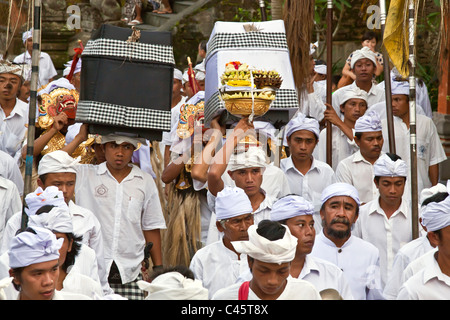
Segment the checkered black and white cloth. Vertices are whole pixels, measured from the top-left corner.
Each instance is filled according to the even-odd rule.
[[[171,127],[171,111],[142,108],[118,105],[95,101],[80,100],[77,107],[76,121],[86,123],[105,124],[113,126],[151,129],[165,131],[170,131]]]
[[[141,60],[174,65],[175,63],[172,46],[168,46],[135,42],[129,42],[120,40],[99,38],[101,39],[89,40],[86,45],[81,56],[121,57],[120,58]]]
[[[213,55],[216,51],[224,49],[255,48],[271,48],[284,49],[288,50],[286,35],[284,32],[248,32],[246,33],[216,33],[208,43],[208,55]]]

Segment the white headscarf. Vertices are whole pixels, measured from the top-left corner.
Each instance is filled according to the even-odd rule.
[[[375,65],[376,66],[377,65],[377,61],[375,53],[370,49],[368,47],[364,47],[359,50],[354,51],[352,55],[351,64],[351,68],[353,69],[356,62],[361,59],[366,58],[370,59]]]
[[[315,65],[314,70],[315,72],[319,74],[326,75],[327,73],[327,66],[323,64],[321,65]]]
[[[408,177],[408,167],[405,161],[399,159],[394,161],[386,154],[382,154],[375,162],[373,166],[374,176],[403,177]]]
[[[355,132],[375,132],[382,131],[382,127],[381,120],[378,114],[374,111],[371,111],[366,113],[355,121]]]
[[[114,142],[119,145],[123,143],[129,143],[133,145],[136,149],[140,144],[145,145],[147,145],[146,139],[142,138],[128,136],[115,134],[109,134],[107,135],[103,135],[101,139],[101,144],[104,144],[110,142]]]
[[[27,40],[27,39],[32,37],[33,29],[32,27],[30,30],[23,32],[22,36],[22,40],[24,44]]]
[[[355,86],[356,87],[349,87],[345,89],[343,93],[341,98],[340,105],[342,105],[346,102],[351,99],[361,99],[367,102],[368,100],[368,96],[367,92]]]
[[[391,94],[394,95],[405,95],[409,96],[410,93],[409,82],[405,81],[398,81],[395,80],[391,81]]]
[[[66,77],[70,72],[72,66],[73,60],[71,60],[64,64],[65,68],[63,71],[63,77]],[[74,74],[81,72],[82,62],[81,58],[79,59],[78,60],[74,70]]]
[[[25,198],[26,205],[25,212],[29,217],[35,214],[38,209],[46,205],[52,205],[58,207],[64,208],[68,208],[66,203],[64,199],[63,192],[59,190],[56,186],[49,186],[44,190],[39,186],[33,193],[29,193]]]
[[[230,158],[228,165],[228,170],[233,171],[241,169],[257,167],[265,168],[267,163],[266,160],[266,155],[264,151],[261,147],[250,146],[247,151],[236,154],[233,153]]]
[[[352,185],[351,185],[347,183],[340,182],[329,185],[322,191],[321,200],[322,204],[323,204],[328,200],[333,197],[340,196],[347,196],[352,198],[356,202],[358,206],[360,205],[360,201],[358,192],[356,188]]]
[[[427,199],[437,194],[438,193],[448,192],[447,189],[447,187],[443,184],[439,183],[429,188],[425,188],[421,191],[419,203],[421,204]]]
[[[306,118],[306,115],[302,113],[298,113],[297,115],[290,120],[286,126],[286,137],[289,137],[293,132],[301,130],[305,130],[310,131],[315,134],[316,137],[319,138],[320,132],[319,124],[317,120],[313,118]]]
[[[270,219],[273,221],[280,221],[288,219],[294,217],[302,215],[314,215],[314,206],[310,202],[306,200],[302,197],[298,195],[288,195],[274,202],[271,210]]]
[[[137,282],[140,289],[148,292],[148,296],[144,300],[208,300],[208,290],[202,286],[202,282],[200,280],[187,278],[178,272],[169,272],[157,276],[151,283],[141,280]]]
[[[20,233],[11,240],[10,247],[8,252],[9,258],[9,266],[14,269],[16,268],[25,267],[33,264],[55,260],[59,260],[59,252],[64,240],[63,238],[57,239],[54,233],[47,229],[36,227],[33,229],[36,234],[26,231]]]
[[[427,231],[435,231],[440,230],[450,225],[450,195],[440,202],[433,202],[428,204],[425,208],[422,213],[422,223],[427,229]],[[450,180],[447,180],[447,192],[450,192]]]
[[[183,76],[182,72],[178,69],[174,68],[174,79],[177,79],[181,81],[183,80]]]
[[[67,152],[61,150],[57,150],[44,155],[39,163],[38,170],[38,176],[43,175],[49,173],[60,173],[64,172],[73,173],[77,174],[76,168],[81,160],[80,156],[75,159],[70,156]]]
[[[238,187],[225,187],[222,191],[218,192],[215,202],[215,207],[216,219],[217,221],[234,217],[245,214],[252,213],[253,209],[250,201],[247,195],[244,190]]]
[[[22,78],[24,78],[24,73],[25,73],[24,69],[24,65],[16,64],[10,62],[10,61],[5,60],[0,62],[0,74],[7,73],[13,74],[18,76]]]
[[[42,89],[38,91],[37,95],[39,96],[45,93],[45,94],[49,94],[51,92],[55,89],[60,88],[64,88],[70,90],[76,90],[76,88],[71,84],[67,78],[61,77],[60,79],[54,80]]]
[[[237,252],[245,254],[257,260],[268,263],[275,263],[280,264],[292,261],[294,259],[298,240],[290,232],[289,228],[283,225],[285,229],[285,233],[283,238],[278,240],[272,241],[258,234],[256,225],[251,225],[248,230],[249,240],[247,241],[235,241],[231,242]]]
[[[73,225],[72,218],[69,212],[69,208],[54,207],[49,212],[45,212],[38,215],[34,215],[30,216],[28,222],[28,226],[32,228],[37,227],[45,228],[54,232],[65,233],[73,233]]]

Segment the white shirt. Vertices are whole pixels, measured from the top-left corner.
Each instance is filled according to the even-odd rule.
[[[57,73],[51,58],[46,52],[40,52],[39,67],[39,75],[38,90],[42,86],[48,84],[50,79],[54,78],[57,74]],[[25,63],[31,66],[32,62],[32,56],[26,51],[19,55],[14,58],[13,62],[21,64]],[[27,79],[30,77],[26,74],[25,79]]]
[[[359,149],[356,153],[340,161],[340,162],[337,166],[335,173],[335,178],[336,182],[344,182],[353,185],[357,189],[361,203],[366,203],[378,197],[379,193],[374,181],[374,176],[373,165],[362,156]]]
[[[343,87],[336,90],[332,95],[332,105],[338,115],[341,115],[340,106],[343,103],[342,98],[345,93],[345,91],[351,88],[357,87],[355,80],[352,84]],[[377,103],[385,100],[385,90],[377,86],[376,84],[372,83],[372,86],[368,93],[368,99],[367,103],[369,107]]]
[[[281,294],[276,300],[322,300],[319,293],[312,284],[304,280],[288,277],[286,286]],[[220,290],[213,296],[212,300],[238,300],[238,293],[241,283],[237,283],[226,288]],[[262,300],[249,288],[248,300]]]
[[[132,164],[132,171],[119,184],[108,170],[105,162],[98,165],[77,165],[77,178],[75,190],[78,204],[92,211],[97,217],[100,222],[102,229],[106,267],[108,272],[114,260],[117,265],[123,284],[135,280],[139,273],[141,264],[144,258],[145,239],[142,231],[166,228],[156,185],[152,177]]]
[[[26,136],[28,121],[28,117],[29,109],[28,104],[16,98],[16,103],[13,110],[7,118],[2,108],[0,108],[0,150],[4,151],[14,158],[15,162],[16,161],[18,165],[21,158],[21,152],[22,144]]]
[[[204,287],[208,289],[208,294],[210,299],[218,290],[229,286],[235,283],[241,273],[248,268],[247,254],[241,254],[239,259],[237,254],[224,246],[222,239],[200,249],[196,252],[191,261],[189,268],[193,271],[195,278],[201,280]]]
[[[321,231],[316,237],[313,249],[310,255],[326,260],[338,266],[343,272],[351,288],[354,299],[361,300],[383,299],[381,292],[381,282],[379,272],[379,253],[377,248],[368,242],[352,235],[344,244],[340,249],[329,239]]]
[[[402,275],[404,271],[411,262],[433,249],[427,237],[426,236],[422,236],[409,242],[399,249],[394,259],[390,275],[384,289],[383,293],[386,299],[393,300],[397,297],[399,289],[403,283],[402,280]]]
[[[432,258],[424,268],[405,282],[399,292],[396,300],[448,300],[450,297],[450,277],[442,272],[442,271],[433,253]]]
[[[312,93],[308,93],[305,89],[304,95],[301,99],[299,111],[308,116],[312,117],[320,122],[324,118],[324,114],[323,114],[326,109],[325,103],[326,101],[326,86],[325,88],[316,82],[314,82],[313,85],[314,90]],[[325,94],[325,101],[323,99]]]
[[[314,206],[315,213],[313,217],[315,222],[315,228],[319,233],[321,229],[321,219],[319,215],[320,208],[322,204],[321,201],[321,194],[323,189],[334,182],[334,172],[329,165],[324,162],[320,161],[313,157],[313,160],[310,168],[306,174],[304,175],[295,168],[291,156],[280,161],[280,168],[284,171],[288,181],[291,193],[299,195],[311,202]]]
[[[350,156],[359,150],[359,148],[354,140],[350,140],[339,128],[332,124],[332,138],[331,136],[332,143],[331,147],[332,157],[332,169],[335,170],[340,161]],[[313,155],[316,159],[326,163],[327,155],[327,130],[325,127],[320,133],[319,137],[319,141],[314,150]]]
[[[177,105],[172,108],[171,109],[171,131],[162,133],[162,139],[161,144],[170,146],[172,143],[172,132],[176,131],[176,129],[178,125],[180,113],[180,107],[185,104],[187,98],[186,96],[182,96],[180,101]]]
[[[416,145],[417,163],[417,171],[418,195],[425,188],[430,188],[432,185],[428,174],[430,166],[434,165],[446,160],[447,158],[434,123],[430,118],[418,114],[416,117],[416,137],[417,141]],[[409,168],[411,167],[410,154],[410,130],[400,118],[394,116],[394,126],[396,153],[407,163]],[[382,120],[384,144],[383,145],[383,151],[389,152],[389,138],[386,119]],[[410,181],[410,172],[407,181]]]
[[[24,182],[21,171],[20,171],[19,167],[16,162],[10,155],[5,152],[0,150],[0,176],[10,180],[15,184],[21,196],[23,195],[24,186]]]
[[[0,243],[2,243],[5,231],[6,226],[9,219],[13,216],[16,211],[21,211],[22,207],[22,202],[20,198],[19,192],[15,184],[11,181],[5,178],[0,177]]]
[[[394,258],[400,248],[404,245],[412,240],[412,233],[411,210],[408,203],[403,199],[400,206],[388,219],[384,211],[380,206],[378,197],[368,203],[360,207],[359,216],[352,231],[352,234],[364,240],[369,242],[378,248],[380,256],[381,277],[383,289],[390,274]]]

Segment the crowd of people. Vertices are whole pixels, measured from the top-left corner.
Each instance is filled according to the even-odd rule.
[[[23,38],[27,51],[11,63],[5,60],[0,65],[0,238],[0,299],[21,300],[101,299],[160,300],[323,300],[450,299],[450,184],[439,183],[439,165],[446,157],[426,102],[429,95],[418,86],[417,125],[417,172],[419,203],[413,203],[410,186],[411,173],[409,141],[409,82],[394,71],[384,81],[391,81],[396,153],[389,150],[384,84],[374,81],[381,67],[370,35],[363,39],[363,47],[352,53],[343,72],[351,81],[333,92],[331,105],[325,102],[326,64],[316,62],[311,51],[311,76],[305,84],[297,112],[281,130],[276,130],[273,124],[244,117],[232,125],[225,123],[219,114],[208,125],[194,120],[194,126],[203,126],[200,137],[194,134],[183,140],[177,133],[184,106],[203,107],[206,69],[204,59],[194,67],[197,92],[192,89],[188,71],[174,70],[170,132],[164,132],[161,141],[149,141],[144,138],[122,134],[92,135],[87,124],[75,123],[67,103],[49,119],[47,112],[37,114],[48,122],[45,130],[37,128],[32,161],[33,192],[24,195],[24,175],[30,173],[27,137],[29,95],[24,88],[30,79],[31,32],[25,32]],[[69,64],[59,79],[49,56],[41,51],[38,100],[56,88],[79,91],[82,59]],[[332,124],[332,158],[331,167],[326,161],[326,120]],[[412,206],[419,210],[419,238],[412,239]],[[207,45],[200,43],[199,52],[205,58]],[[53,142],[58,133],[64,142],[55,147]]]

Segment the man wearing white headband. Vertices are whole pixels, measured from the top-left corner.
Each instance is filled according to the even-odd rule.
[[[419,202],[421,205],[419,209],[419,221],[423,229],[419,237],[403,245],[396,254],[390,274],[383,293],[387,300],[395,300],[402,284],[420,269],[422,269],[427,260],[433,259],[432,255],[434,255],[436,243],[431,243],[430,238],[427,232],[427,228],[422,224],[422,214],[427,207],[428,204],[441,202],[447,198],[448,194],[446,186],[440,183],[435,186],[422,190],[420,195]]]
[[[144,299],[143,292],[135,282],[141,279],[140,271],[141,264],[144,260],[144,250],[147,244],[153,243],[150,253],[154,268],[162,266],[161,241],[160,228],[165,230],[166,226],[156,185],[152,176],[131,163],[133,153],[140,143],[146,143],[145,139],[123,135],[110,134],[112,135],[102,135],[101,145],[105,155],[106,161],[97,165],[82,164],[77,166],[77,178],[75,189],[78,204],[94,212],[100,222],[104,240],[104,250],[105,262],[111,288],[118,294],[130,299]],[[83,124],[74,141],[80,143],[86,140],[88,136],[88,129],[87,124]],[[127,237],[123,237],[126,233]]]
[[[40,51],[39,62],[39,71],[38,88],[47,84],[53,80],[57,74],[57,73],[51,58],[47,52]],[[32,40],[33,33],[33,29],[30,29],[22,34],[22,40],[25,48],[25,52],[19,55],[14,58],[13,62],[20,64],[26,64],[31,66],[32,63],[31,58],[33,47],[33,38]]]
[[[285,128],[287,145],[289,146],[290,157],[281,160],[280,167],[285,173],[288,180],[291,193],[300,195],[314,205],[316,231],[320,230],[321,222],[319,215],[319,211],[321,204],[320,199],[320,195],[324,188],[333,182],[333,177],[334,173],[329,165],[313,156],[313,152],[317,145],[319,140],[319,124],[317,120],[310,118],[306,118],[304,114],[298,113],[294,118],[289,121]]]
[[[339,109],[343,102],[344,92],[350,88],[358,88],[367,92],[368,96],[367,100],[368,108],[374,104],[385,100],[385,93],[383,89],[379,87],[372,81],[377,68],[377,60],[374,52],[367,47],[363,47],[363,48],[354,52],[351,61],[351,70],[355,75],[354,83],[340,88],[333,93],[332,100],[332,105],[338,115],[339,113]]]
[[[336,170],[338,163],[349,156],[356,152],[358,148],[354,140],[354,129],[356,121],[366,113],[368,97],[367,92],[356,87],[347,86],[341,89],[341,103],[337,114],[334,109],[328,106],[324,114],[324,119],[331,122],[332,126],[332,165],[333,170]],[[326,160],[326,152],[327,130],[325,127],[320,134],[318,147],[315,149],[315,154],[318,159],[325,162]],[[339,116],[340,113],[342,117]]]
[[[11,299],[22,300],[89,300],[90,298],[84,295],[56,290],[59,273],[58,263],[60,255],[59,251],[63,244],[63,239],[57,239],[55,235],[49,230],[41,227],[35,227],[21,232],[13,238],[8,252],[10,269],[10,274],[13,278],[13,282],[14,286],[19,292],[18,296]]]
[[[379,191],[379,196],[364,205],[360,207],[359,219],[351,233],[371,243],[377,247],[380,253],[380,268],[383,289],[386,284],[391,270],[394,258],[401,246],[406,243],[412,240],[410,202],[404,199],[403,196],[407,179],[408,167],[406,163],[395,154],[386,153],[380,156],[373,166],[374,174],[374,182]],[[388,229],[385,224],[389,225]]]
[[[442,143],[433,120],[426,116],[417,113],[416,118],[416,128],[417,186],[419,195],[424,188],[429,188],[437,184],[439,180],[439,164],[447,159]],[[393,81],[391,90],[392,94],[392,109],[394,117],[394,126],[396,153],[410,166],[411,161],[410,150],[411,141],[410,140],[410,127],[409,86],[408,82],[402,81]],[[389,133],[386,119],[382,119],[384,143],[382,151],[389,152]]]
[[[28,104],[18,99],[19,91],[23,83],[23,68],[19,65],[10,63],[9,61],[0,61],[0,149],[10,155],[20,165],[21,147],[26,135],[26,126],[28,123]]]
[[[320,212],[322,219],[323,230],[316,238],[311,255],[328,261],[338,266],[344,273],[351,289],[354,299],[359,300],[372,300],[383,299],[382,294],[381,280],[379,273],[379,251],[374,245],[351,234],[351,228],[358,218],[360,199],[357,191],[353,186],[346,183],[335,183],[325,188],[322,194],[322,207]]]
[[[306,281],[289,277],[291,263],[295,256],[297,244],[297,238],[292,235],[287,227],[275,221],[263,220],[257,225],[253,225],[248,229],[249,237],[248,241],[235,241],[231,244],[235,247],[236,251],[247,255],[249,267],[252,273],[252,280],[234,284],[219,291],[213,296],[213,300],[321,300],[320,295],[313,285]]]
[[[383,139],[381,121],[376,113],[372,112],[365,114],[355,122],[355,142],[359,148],[357,152],[342,160],[337,165],[335,175],[337,182],[345,182],[353,185],[357,189],[362,203],[366,203],[372,200],[378,196],[378,190],[373,181],[373,165],[380,156],[384,140]]]
[[[422,215],[422,223],[427,230],[431,242],[436,244],[438,251],[432,251],[426,254],[427,258],[424,262],[426,263],[422,269],[407,280],[401,288],[397,297],[398,300],[447,300],[450,294],[450,283],[447,281],[450,276],[449,250],[450,226],[450,196],[448,196],[442,201],[429,203],[426,207]],[[447,180],[447,194],[450,190],[450,182]]]
[[[239,275],[248,267],[246,255],[242,255],[236,251],[232,244],[233,241],[247,240],[248,236],[247,229],[254,224],[253,213],[253,209],[249,199],[245,192],[241,189],[237,187],[226,187],[217,194],[215,206],[216,220],[216,224],[217,228],[223,235],[222,239],[207,245],[196,252],[191,261],[190,265],[190,269],[194,272],[195,278],[202,281],[204,287],[208,289],[210,298],[220,289],[235,283]]]
[[[352,300],[353,298],[349,285],[342,271],[335,265],[319,258],[310,255],[313,248],[316,232],[314,226],[315,223],[313,218],[314,210],[313,205],[302,197],[297,195],[288,195],[276,201],[272,207],[271,220],[279,222],[288,227],[292,235],[296,237],[298,241],[295,257],[291,264],[290,273],[292,277],[308,281],[319,291],[330,288],[337,290],[344,300]]]
[[[74,70],[72,78],[70,79],[70,83],[73,84],[77,91],[80,92],[81,78],[82,59],[80,58],[79,58],[74,68]],[[69,60],[65,65],[64,64],[65,68],[63,71],[63,77],[67,78],[67,77],[70,73],[72,68],[73,60]]]

